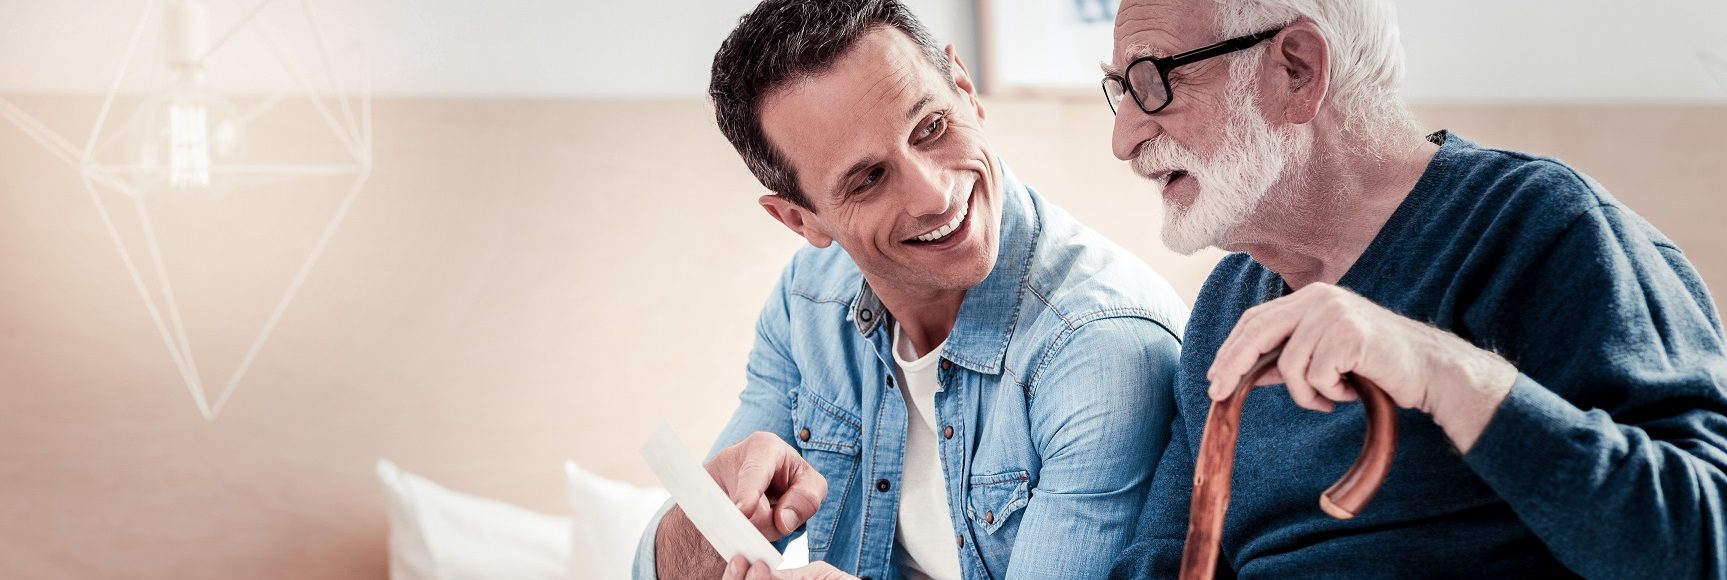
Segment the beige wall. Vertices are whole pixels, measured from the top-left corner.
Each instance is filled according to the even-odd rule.
[[[385,575],[383,504],[371,475],[371,462],[383,456],[452,486],[549,511],[563,510],[559,462],[570,457],[603,474],[650,483],[633,450],[658,420],[671,420],[691,442],[710,439],[732,408],[756,310],[797,241],[754,206],[758,188],[718,135],[701,102],[387,100],[377,103],[376,173],[246,380],[215,423],[200,419],[73,170],[59,163],[8,125],[0,124],[0,442],[0,578],[373,578]],[[1478,141],[1556,155],[1596,177],[1677,240],[1716,288],[1727,287],[1727,195],[1727,107],[1428,107],[1417,110],[1428,126],[1453,128]],[[206,382],[222,383],[336,198],[322,194],[232,196],[216,202],[157,205],[165,245]],[[1093,99],[991,101],[990,130],[998,149],[1021,176],[1092,225],[1147,258],[1190,300],[1216,253],[1179,258],[1157,244],[1157,200],[1107,153],[1108,113]],[[86,100],[22,97],[32,111],[76,127]],[[135,238],[137,223],[121,214],[120,230]]]

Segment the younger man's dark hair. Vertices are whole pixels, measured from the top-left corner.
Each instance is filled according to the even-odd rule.
[[[904,33],[918,45],[925,58],[951,83],[952,72],[943,50],[907,7],[897,0],[765,0],[741,19],[714,57],[709,93],[714,105],[717,125],[761,183],[781,197],[807,209],[814,209],[798,184],[795,171],[778,151],[768,142],[758,117],[764,98],[788,82],[823,73],[863,36],[879,27],[891,27]]]

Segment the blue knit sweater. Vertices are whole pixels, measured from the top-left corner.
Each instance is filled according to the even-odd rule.
[[[1359,449],[1365,424],[1359,405],[1341,405],[1331,415],[1304,411],[1281,390],[1256,393],[1246,400],[1223,544],[1224,567],[1244,578],[1337,577],[1470,577],[1721,578],[1727,573],[1727,365],[1722,327],[1707,290],[1678,247],[1590,179],[1555,160],[1486,148],[1442,132],[1429,137],[1442,146],[1411,193],[1339,284],[1391,310],[1451,332],[1513,361],[1522,374],[1470,453],[1462,456],[1427,414],[1401,409],[1397,453],[1386,484],[1362,514],[1348,521],[1323,515],[1315,500],[1348,467]],[[1196,453],[1209,403],[1203,378],[1216,350],[1244,310],[1287,292],[1281,277],[1241,253],[1222,260],[1203,287],[1185,334],[1172,438],[1160,463],[1134,542],[1113,570],[1116,577],[1173,578],[1179,565],[1187,523]]]

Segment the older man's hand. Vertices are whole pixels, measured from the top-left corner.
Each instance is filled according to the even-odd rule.
[[[1298,406],[1328,413],[1337,401],[1354,401],[1358,396],[1341,381],[1347,372],[1376,382],[1397,405],[1429,413],[1462,452],[1469,451],[1516,380],[1518,370],[1498,355],[1476,347],[1451,333],[1405,318],[1347,290],[1317,282],[1291,294],[1247,310],[1221,346],[1207,375],[1212,400],[1225,399],[1262,354],[1283,346],[1277,369],[1257,381],[1262,385],[1284,383]]]
[[[824,562],[814,562],[808,565],[793,569],[775,571],[762,562],[748,562],[742,555],[735,556],[729,561],[723,576],[723,580],[858,580],[854,576],[845,573]]]

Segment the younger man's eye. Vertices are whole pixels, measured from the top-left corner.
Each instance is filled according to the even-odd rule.
[[[946,124],[945,116],[939,115],[934,117],[921,128],[917,140],[921,142],[941,133]]]
[[[879,180],[884,172],[881,168],[877,167],[870,170],[852,191],[854,193],[860,193],[872,186]]]

